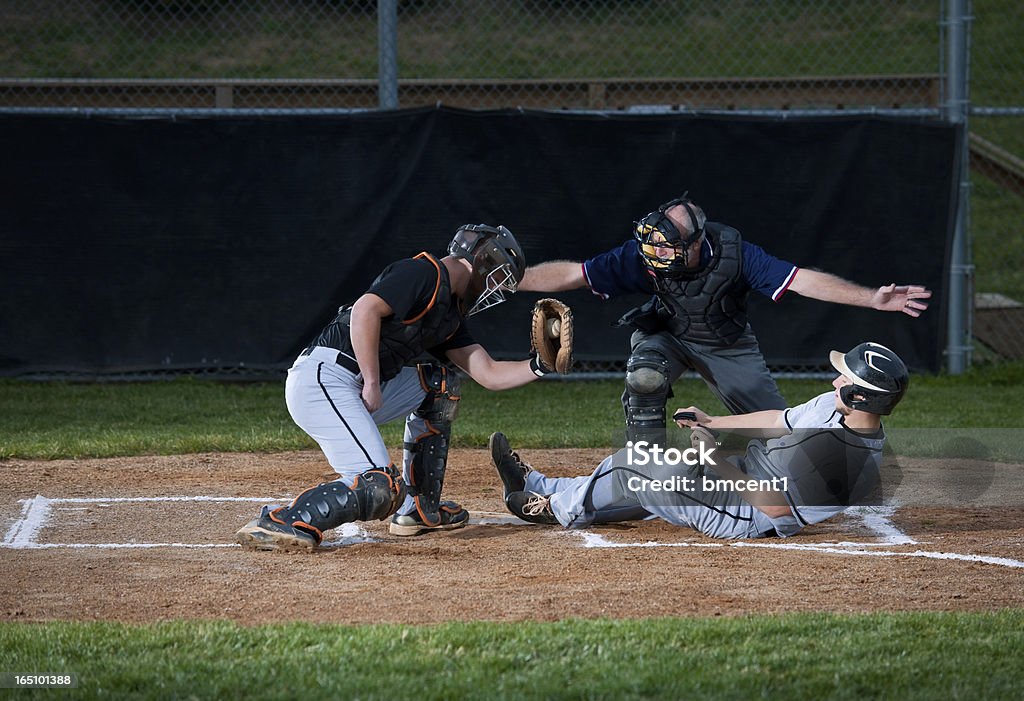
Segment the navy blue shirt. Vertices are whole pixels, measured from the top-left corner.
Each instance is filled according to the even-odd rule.
[[[583,272],[587,282],[593,292],[605,299],[629,293],[640,293],[649,294],[654,292],[651,274],[645,266],[636,241],[632,238],[619,247],[592,257],[583,263]],[[742,241],[742,274],[750,288],[776,301],[780,299],[790,285],[798,270],[792,263],[774,257],[755,244]],[[713,253],[711,240],[706,237],[701,250],[701,265],[707,265]]]

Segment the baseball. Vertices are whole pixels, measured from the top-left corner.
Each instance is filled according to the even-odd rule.
[[[556,338],[560,336],[560,319],[550,319],[545,322],[546,333],[549,338]]]

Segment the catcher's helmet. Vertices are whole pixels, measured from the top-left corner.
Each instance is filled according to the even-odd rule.
[[[458,229],[448,248],[449,255],[469,261],[472,267],[472,275],[463,300],[463,308],[466,318],[506,300],[506,295],[514,294],[526,271],[526,260],[521,248],[510,231],[504,226],[493,227],[485,224],[467,224]]]
[[[656,275],[671,278],[683,277],[692,271],[688,268],[688,248],[704,236],[706,218],[703,211],[690,200],[685,192],[682,196],[665,203],[635,223],[634,234],[642,258],[646,267]],[[675,222],[666,215],[666,211],[680,204],[689,216],[691,233],[687,234],[679,230]]]
[[[845,354],[834,350],[830,354],[830,361],[834,368],[854,384],[840,387],[840,398],[848,407],[880,415],[889,415],[903,396],[909,384],[909,375],[906,366],[896,353],[881,344],[865,341]]]

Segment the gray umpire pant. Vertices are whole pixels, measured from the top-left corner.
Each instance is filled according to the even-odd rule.
[[[696,371],[719,400],[734,414],[739,414],[771,409],[785,409],[787,405],[766,365],[755,335],[748,325],[738,340],[729,347],[716,347],[678,338],[667,332],[648,333],[636,330],[631,338],[631,355],[643,350],[656,351],[669,360],[670,383],[674,383],[687,368]]]

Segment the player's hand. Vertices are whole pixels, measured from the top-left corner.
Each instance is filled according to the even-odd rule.
[[[676,424],[683,428],[687,427],[691,427],[705,423],[712,418],[705,411],[693,406],[678,409],[672,414]],[[695,420],[691,420],[687,418],[674,418],[681,412],[688,412],[696,416]]]
[[[382,395],[379,383],[364,383],[361,395],[364,405],[371,414],[378,410],[382,405]]]
[[[874,309],[883,311],[902,312],[913,317],[917,317],[928,308],[928,302],[924,301],[931,297],[932,292],[921,286],[898,286],[894,283],[879,288],[873,293],[871,305]]]

